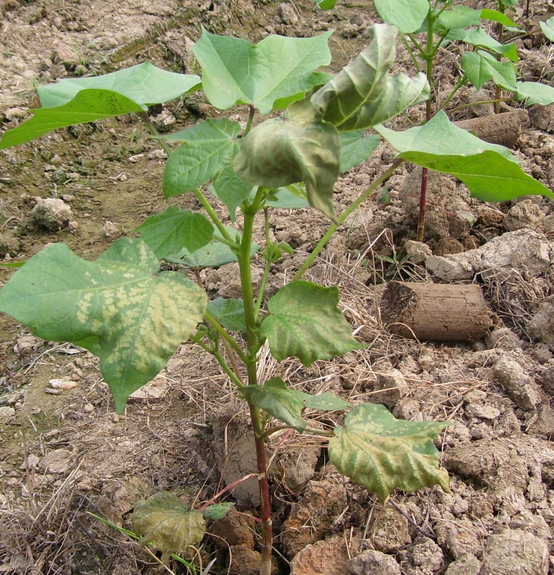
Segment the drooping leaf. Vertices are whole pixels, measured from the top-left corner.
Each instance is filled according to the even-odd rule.
[[[310,282],[296,281],[286,285],[268,300],[269,315],[264,318],[261,324],[261,333],[268,340],[272,356],[281,361],[288,357],[298,357],[305,366],[310,366],[316,359],[328,359],[355,349],[365,348],[353,338],[351,327],[337,306],[339,299],[339,292],[337,287],[326,288]]]
[[[544,22],[539,22],[539,24],[543,33],[547,38],[549,40],[554,43],[554,17],[552,17],[550,18]]]
[[[380,142],[379,136],[373,135],[365,135],[365,130],[358,130],[360,131],[340,132],[341,142],[340,171],[345,172],[358,165],[362,162],[368,159],[378,146]]]
[[[53,108],[44,108],[33,110],[33,117],[5,133],[0,143],[0,150],[28,142],[58,128],[100,120],[120,115],[143,111],[145,107],[116,92],[106,90],[92,89],[79,92],[73,100],[61,106]]]
[[[396,53],[396,38],[399,30],[395,27],[383,24],[375,24],[369,28],[371,43],[358,57],[311,97],[311,104],[324,120],[332,124],[342,131],[366,129],[394,117],[410,106],[429,99],[429,85],[425,74],[419,74],[412,79],[402,73],[395,76],[389,76],[389,70],[394,61]]]
[[[511,90],[516,90],[516,77],[515,68],[512,62],[500,62],[488,53],[479,51],[477,52],[465,52],[462,57],[461,62],[461,67],[471,83],[479,90],[491,77],[498,86]]]
[[[326,81],[327,75],[313,73],[315,69],[330,63],[331,57],[327,44],[331,33],[325,33],[313,38],[290,38],[272,35],[254,45],[243,39],[213,35],[203,30],[201,38],[195,45],[193,50],[203,70],[202,86],[210,102],[219,109],[227,109],[237,104],[251,104],[263,114],[267,114],[276,109],[284,109],[292,102],[299,100],[313,87]]]
[[[194,214],[188,210],[183,210],[175,206],[169,206],[165,212],[150,217],[134,231],[140,232],[141,238],[160,259],[177,252],[184,247],[192,253],[208,244],[213,236],[213,225],[202,214]]]
[[[214,195],[224,203],[229,210],[230,219],[233,223],[236,219],[236,210],[249,196],[252,190],[252,186],[234,172],[233,161],[239,150],[239,146],[235,143],[228,163],[216,174],[213,184],[213,189]]]
[[[517,99],[524,102],[525,106],[529,106],[537,104],[544,105],[548,105],[554,103],[554,88],[545,84],[534,82],[516,82],[516,91]]]
[[[236,503],[230,502],[223,502],[216,504],[210,505],[204,509],[203,514],[206,520],[216,520],[221,519],[227,515],[227,514]]]
[[[506,14],[496,10],[490,9],[482,9],[480,12],[480,18],[485,20],[494,21],[499,23],[506,27],[512,27],[519,28],[518,24],[509,18]]]
[[[407,33],[415,32],[420,29],[430,9],[429,0],[375,0],[375,6],[379,14],[384,22],[398,27],[402,32]]]
[[[450,31],[446,37],[447,39],[461,41],[477,47],[485,47],[500,55],[504,56],[513,62],[518,62],[519,58],[517,53],[517,49],[514,43],[502,44],[493,38],[480,27],[476,28],[464,29],[454,29]]]
[[[405,491],[415,491],[423,487],[437,484],[449,493],[449,481],[447,472],[438,466],[439,454],[432,441],[450,422],[417,422],[397,420],[384,406],[366,403],[350,411],[346,418],[344,426],[335,428],[335,436],[329,441],[329,458],[341,473],[351,478],[354,483],[365,486],[368,491],[376,493],[382,503],[394,488],[399,488]]]
[[[241,392],[249,402],[292,427],[302,433],[308,423],[301,416],[304,404],[297,391],[288,388],[285,382],[280,378],[276,377],[271,379],[264,384],[263,388],[257,385],[249,385],[241,389]]]
[[[286,119],[270,119],[258,125],[242,140],[241,149],[234,161],[235,172],[250,184],[272,188],[276,188],[299,182],[305,182],[309,202],[311,206],[319,210],[334,220],[333,191],[335,182],[339,174],[340,142],[339,134],[335,128],[326,122],[302,124]]]
[[[8,314],[29,327],[34,334],[47,340],[66,341],[82,346],[99,356],[101,371],[113,394],[117,411],[122,412],[129,395],[153,378],[164,366],[180,344],[188,339],[203,316],[207,303],[204,291],[181,274],[173,272],[158,273],[159,261],[146,244],[137,239],[119,239],[94,262],[84,261],[62,244],[53,244],[32,257],[10,280],[0,291],[0,311]]]
[[[539,182],[528,175],[520,168],[515,157],[504,147],[487,143],[451,123],[442,111],[421,127],[417,127],[398,133],[380,126],[375,128],[399,152],[399,157],[427,168],[449,174],[461,180],[469,189],[472,195],[484,201],[506,201],[526,195],[543,195],[554,199],[554,194]]]
[[[170,72],[159,68],[148,62],[111,73],[95,77],[75,78],[67,78],[56,83],[38,87],[38,94],[43,108],[57,107],[67,103],[73,99],[78,92],[85,89],[101,89],[116,92],[143,106],[148,106],[163,103],[201,88],[201,79],[196,75],[189,75]]]
[[[157,493],[148,499],[137,502],[132,515],[133,531],[143,538],[144,543],[151,543],[154,548],[165,553],[178,553],[186,550],[189,546],[198,544],[203,538],[206,528],[204,516],[200,511],[194,509],[189,510],[186,504],[170,492],[163,491]]]
[[[235,139],[240,131],[240,125],[223,117],[222,119],[208,119],[190,128],[171,135],[166,139],[185,142],[172,152],[165,167],[162,184],[163,192],[166,198],[191,191],[207,182],[217,171],[230,162],[235,144]]]
[[[244,311],[244,302],[239,299],[230,299],[218,298],[209,302],[207,308],[210,314],[214,316],[222,326],[231,331],[246,331],[246,323]]]

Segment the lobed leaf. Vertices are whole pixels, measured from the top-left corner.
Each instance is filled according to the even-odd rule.
[[[502,62],[497,60],[491,55],[484,52],[478,51],[464,53],[461,60],[461,67],[471,83],[478,89],[491,79],[499,86],[509,90],[516,90],[516,72],[513,62]]]
[[[178,553],[186,550],[189,546],[198,544],[203,538],[206,528],[204,516],[201,512],[195,509],[189,510],[186,504],[170,492],[163,491],[157,493],[148,499],[137,502],[132,515],[133,531],[143,538],[144,543],[151,543],[156,549],[165,553]]]
[[[80,123],[86,123],[135,112],[141,112],[147,108],[114,91],[95,89],[80,91],[71,101],[55,108],[44,108],[32,110],[33,117],[5,133],[0,143],[0,150],[28,142],[56,129]]]
[[[65,244],[50,245],[34,256],[20,269],[0,291],[0,311],[8,314],[29,327],[34,334],[47,340],[66,341],[84,347],[99,356],[101,371],[113,394],[117,411],[122,412],[129,395],[153,378],[164,366],[180,344],[188,339],[203,317],[207,302],[204,291],[181,274],[173,272],[158,273],[159,262],[149,247],[138,239],[119,239],[94,262],[85,261],[73,254]]]
[[[215,174],[231,161],[236,144],[235,140],[240,131],[240,125],[223,117],[222,119],[208,119],[190,128],[171,135],[166,139],[185,142],[171,153],[165,167],[162,182],[162,189],[166,198],[188,192],[207,182]]]
[[[218,298],[209,302],[207,308],[208,312],[215,317],[222,326],[231,331],[246,331],[246,323],[244,311],[244,302],[239,299],[230,299]]]
[[[225,110],[237,104],[251,104],[263,114],[267,114],[276,109],[284,109],[292,102],[302,99],[311,88],[327,81],[327,75],[313,73],[315,69],[330,63],[331,55],[327,45],[331,31],[312,38],[290,38],[273,35],[254,45],[243,39],[213,35],[204,29],[201,38],[195,45],[193,50],[203,70],[202,86],[209,100],[215,107]]]
[[[410,106],[427,100],[430,94],[428,81],[425,75],[420,73],[412,79],[404,74],[389,76],[389,70],[394,61],[396,53],[396,39],[398,32],[396,27],[383,24],[375,24],[369,28],[371,43],[358,57],[311,97],[311,103],[323,120],[332,124],[342,131],[365,129],[383,122],[397,115]]]
[[[335,436],[329,441],[329,458],[341,473],[351,478],[354,483],[364,486],[368,491],[376,493],[380,501],[384,502],[393,489],[399,488],[405,491],[415,491],[423,487],[437,484],[449,493],[449,481],[447,471],[438,467],[439,454],[432,440],[451,422],[417,422],[398,420],[382,405],[366,403],[350,411],[345,420],[344,428],[339,427],[335,428]]]
[[[493,38],[480,27],[467,29],[455,29],[450,31],[446,37],[447,39],[452,40],[461,41],[474,46],[487,48],[494,52],[507,58],[514,63],[519,61],[516,47],[514,43],[502,44]]]
[[[303,124],[287,119],[270,119],[258,125],[243,139],[240,151],[234,161],[234,171],[247,182],[254,185],[276,188],[299,182],[305,182],[309,204],[319,210],[330,218],[334,220],[333,191],[335,182],[339,174],[340,138],[336,128],[324,122]]]
[[[146,243],[159,259],[179,251],[184,247],[189,251],[193,252],[205,246],[213,239],[213,227],[211,222],[201,214],[194,214],[188,210],[183,210],[175,206],[169,206],[165,212],[153,216],[149,218],[134,231],[140,233],[142,241]]]
[[[428,14],[430,9],[429,0],[375,0],[375,7],[384,22],[398,27],[402,32],[407,33],[415,32],[419,30]]]
[[[264,318],[261,324],[261,335],[267,338],[273,357],[280,361],[288,357],[298,357],[305,366],[309,366],[317,359],[328,359],[355,349],[365,348],[353,338],[350,325],[338,308],[339,296],[338,288],[334,287],[325,288],[311,282],[295,281],[281,288],[268,302],[269,315]]]

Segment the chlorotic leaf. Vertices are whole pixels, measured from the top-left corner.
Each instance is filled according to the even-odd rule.
[[[395,59],[398,28],[385,24],[375,24],[369,28],[371,43],[358,57],[311,97],[311,103],[322,118],[342,131],[366,129],[394,117],[410,106],[427,100],[430,94],[428,81],[424,74],[419,74],[412,79],[404,74],[390,76],[389,71]]]
[[[236,145],[235,140],[240,131],[240,125],[223,117],[222,119],[208,119],[190,128],[171,135],[168,139],[185,142],[170,154],[165,168],[162,183],[163,192],[166,198],[188,192],[207,182],[214,174],[231,161],[233,151]]]
[[[42,108],[58,107],[72,100],[78,92],[87,89],[101,89],[116,92],[141,105],[148,106],[165,102],[199,89],[201,85],[201,79],[196,75],[189,75],[170,72],[159,68],[148,62],[140,64],[108,74],[92,77],[64,79],[56,83],[37,87]]]
[[[235,172],[247,182],[254,185],[276,188],[299,182],[305,182],[309,202],[312,206],[334,220],[333,191],[335,182],[339,174],[340,142],[339,132],[332,126],[324,122],[302,124],[286,119],[270,119],[258,125],[243,139],[240,151],[234,161]]]
[[[193,50],[203,70],[202,86],[210,102],[219,109],[227,109],[237,104],[246,104],[253,105],[263,114],[269,114],[272,110],[285,108],[294,101],[302,99],[311,88],[325,82],[323,75],[313,72],[316,68],[329,64],[332,59],[327,45],[330,32],[311,38],[291,38],[273,35],[254,45],[243,39],[213,35],[203,30],[201,38],[195,45]]]
[[[176,253],[184,247],[191,252],[195,251],[205,246],[213,239],[213,225],[202,214],[194,214],[187,210],[183,210],[175,206],[169,206],[166,211],[149,218],[139,227],[135,231],[140,233],[142,240],[150,247],[157,257],[161,259],[168,255]]]
[[[186,550],[189,546],[198,544],[204,536],[206,529],[204,515],[196,509],[189,510],[185,503],[173,494],[169,492],[162,491],[157,493],[148,499],[136,503],[132,516],[133,531],[140,536],[145,544],[150,543],[156,549],[165,553],[178,553]]]
[[[216,504],[210,505],[204,509],[203,514],[206,520],[216,520],[221,519],[227,515],[227,514],[236,503],[230,502],[223,502]]]
[[[107,90],[92,89],[79,92],[71,101],[55,108],[44,108],[33,110],[33,117],[5,133],[0,143],[0,150],[28,142],[58,128],[65,127],[76,124],[91,122],[125,114],[142,112],[145,108],[141,105],[120,94]]]
[[[117,241],[95,261],[91,262],[80,259],[63,244],[50,245],[34,256],[16,273],[0,291],[0,311],[8,314],[29,327],[34,334],[48,340],[70,342],[88,349],[100,357],[101,371],[113,394],[117,411],[122,412],[129,395],[153,378],[164,366],[180,344],[188,339],[202,319],[207,304],[205,291],[181,274],[173,272],[158,273],[159,262],[148,246],[139,240],[123,238]]]
[[[545,84],[534,82],[516,82],[516,91],[517,99],[524,102],[525,106],[529,106],[537,104],[544,105],[548,105],[554,103],[554,88]]]
[[[239,299],[230,299],[219,298],[210,301],[207,308],[209,313],[215,317],[222,326],[231,331],[246,331],[246,323],[244,311],[244,302]]]
[[[355,483],[363,486],[370,492],[375,492],[383,503],[393,489],[399,488],[405,491],[415,491],[421,488],[437,484],[449,493],[449,481],[447,471],[438,467],[439,453],[432,441],[450,422],[417,422],[398,420],[382,405],[366,403],[355,408],[346,417],[344,427],[335,428],[335,436],[329,441],[329,458],[341,473],[347,476]]]
[[[430,10],[430,5],[428,0],[375,0],[375,6],[379,14],[385,23],[397,26],[402,32],[406,33],[415,32],[419,30]]]
[[[261,324],[261,333],[268,340],[272,356],[281,361],[288,357],[298,357],[304,365],[309,367],[317,359],[329,359],[355,349],[361,349],[365,347],[353,338],[351,328],[344,316],[337,307],[339,300],[339,290],[335,286],[326,288],[310,282],[298,281],[286,285],[268,300],[269,315],[264,318]]]
[[[351,405],[339,397],[327,392],[316,395],[312,395],[304,392],[299,392],[305,407],[325,411],[334,411],[343,410],[349,407]]]
[[[380,137],[375,135],[365,135],[365,130],[358,130],[360,131],[340,132],[341,141],[340,172],[345,172],[358,165],[362,162],[368,159],[378,146],[380,142]]]
[[[249,402],[292,427],[301,433],[305,429],[307,422],[302,419],[301,415],[304,405],[300,393],[287,387],[286,383],[281,379],[277,377],[271,379],[265,383],[263,387],[256,385],[249,385],[241,389],[241,392]]]

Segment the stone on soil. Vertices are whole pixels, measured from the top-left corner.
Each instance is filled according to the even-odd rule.
[[[406,550],[406,557],[401,563],[402,572],[406,575],[433,575],[439,571],[444,565],[445,560],[443,552],[439,546],[432,540],[428,538],[423,538],[417,542]]]
[[[400,567],[393,556],[374,550],[366,550],[355,557],[348,561],[347,566],[348,571],[353,575],[401,575]]]
[[[527,331],[532,338],[545,344],[551,349],[554,350],[554,301],[549,301],[542,304],[536,313],[529,322],[526,327]]]
[[[37,202],[30,215],[30,223],[37,228],[43,228],[50,231],[58,231],[63,228],[69,226],[73,215],[70,206],[66,204],[63,200],[55,198],[48,198],[44,199],[39,197],[35,199]]]
[[[533,409],[540,403],[541,399],[539,387],[530,376],[526,374],[523,368],[518,362],[507,357],[503,357],[494,364],[494,374],[504,388],[506,392],[520,408],[527,410]]]
[[[513,206],[504,217],[503,224],[507,231],[511,232],[525,228],[536,230],[541,230],[545,214],[537,204],[531,200],[522,200]]]
[[[479,575],[481,567],[481,562],[477,558],[472,555],[466,555],[461,557],[449,565],[445,575]]]
[[[407,519],[393,507],[390,505],[386,505],[378,516],[372,528],[372,532],[371,541],[376,549],[384,553],[392,553],[402,548],[411,543],[411,538]]]
[[[343,575],[346,573],[349,556],[344,537],[341,535],[336,535],[327,540],[322,540],[307,546],[296,554],[291,562],[291,575]]]

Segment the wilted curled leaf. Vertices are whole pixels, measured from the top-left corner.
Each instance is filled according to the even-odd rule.
[[[189,546],[198,544],[202,540],[206,528],[204,516],[200,511],[194,509],[189,510],[185,503],[169,492],[162,491],[143,501],[139,501],[135,507],[132,517],[133,531],[143,538],[144,543],[151,543],[153,547],[165,553],[177,553],[184,550]]]
[[[309,204],[332,219],[336,219],[332,200],[334,184],[339,175],[340,161],[340,138],[337,130],[331,125],[325,122],[301,123],[286,119],[270,119],[257,126],[243,139],[240,151],[234,161],[235,172],[250,184],[273,188],[277,188],[298,182],[305,182]]]
[[[408,491],[414,491],[423,487],[438,484],[449,493],[449,479],[446,470],[438,467],[439,453],[432,441],[450,422],[417,422],[398,420],[382,405],[366,403],[352,410],[345,419],[345,428],[337,427],[333,438],[329,442],[329,459],[341,473],[351,478],[354,483],[365,486],[370,492],[375,492],[382,503],[395,487]]]

